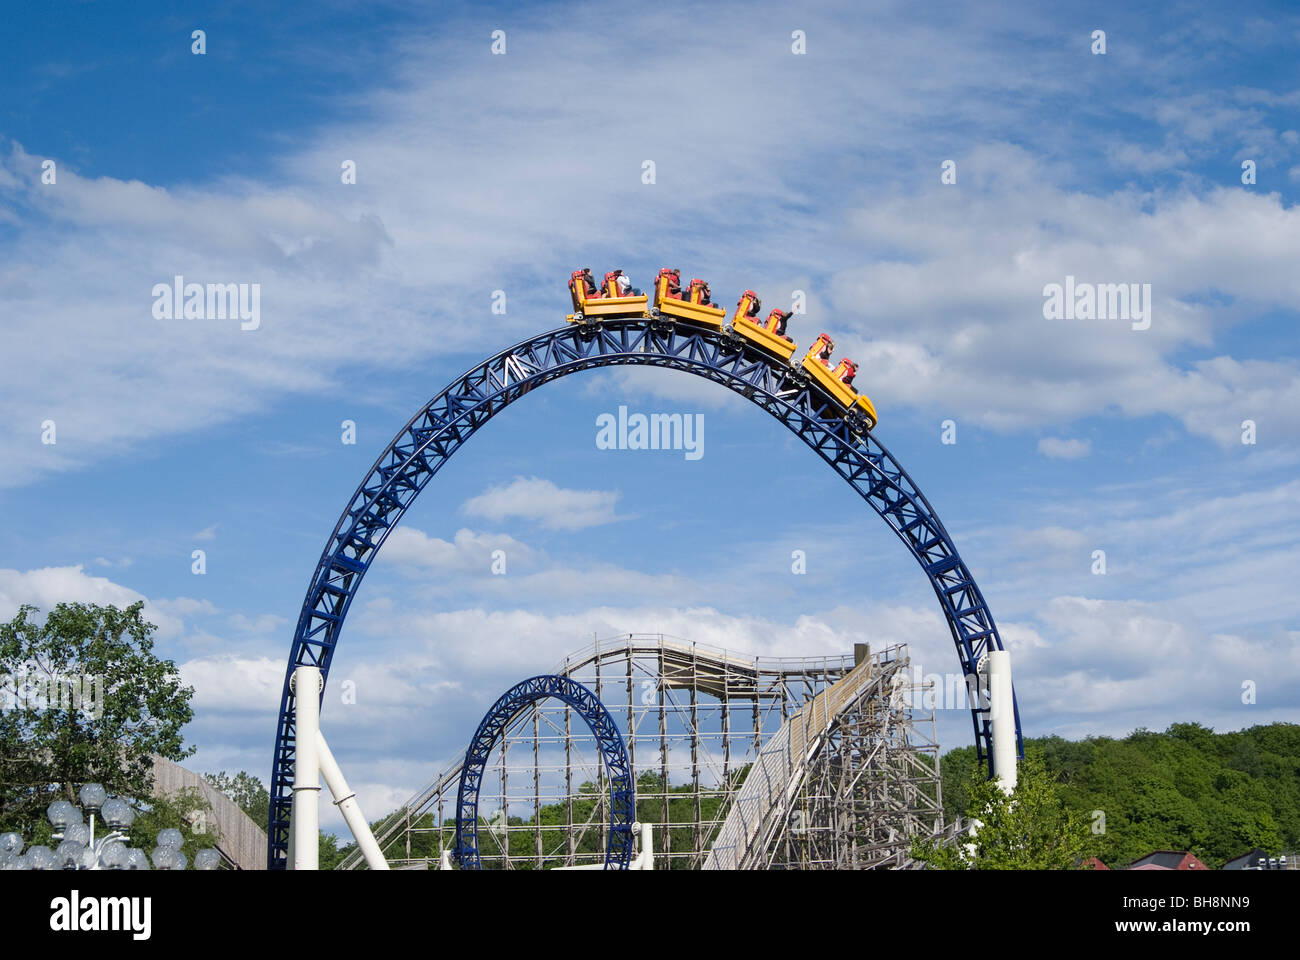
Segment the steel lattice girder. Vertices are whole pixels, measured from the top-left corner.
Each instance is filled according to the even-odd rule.
[[[606,869],[627,869],[632,855],[632,825],[635,819],[635,793],[630,764],[622,736],[609,712],[593,692],[585,686],[564,676],[542,675],[524,680],[507,691],[493,704],[481,722],[466,753],[457,793],[456,859],[463,869],[479,869],[481,865],[478,849],[478,798],[485,766],[493,748],[510,722],[529,705],[544,699],[558,699],[574,708],[593,732],[611,783],[611,826],[605,861]]]
[[[382,453],[352,497],[331,534],[313,575],[297,625],[282,690],[268,820],[268,869],[282,869],[286,863],[295,748],[294,703],[288,682],[298,664],[318,665],[327,679],[332,653],[352,599],[383,542],[422,489],[470,436],[500,411],[540,385],[581,370],[620,365],[642,365],[676,369],[720,383],[766,410],[804,441],[863,497],[894,531],[928,576],[950,628],[965,675],[972,676],[984,652],[1003,649],[999,633],[980,591],[934,510],[901,466],[860,422],[847,421],[840,406],[816,389],[798,368],[778,360],[743,338],[655,318],[629,318],[566,325],[512,346],[474,367],[433,398],[400,432]],[[978,761],[991,766],[991,717],[987,705],[975,701],[971,706]],[[1017,705],[1014,718],[1019,742],[1020,726]]]

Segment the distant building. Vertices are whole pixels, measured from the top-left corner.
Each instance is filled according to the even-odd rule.
[[[1283,854],[1277,857],[1271,857],[1261,848],[1256,847],[1250,851],[1226,862],[1223,870],[1276,870],[1297,869],[1296,856]]]
[[[1209,868],[1192,853],[1176,851],[1155,851],[1133,862],[1127,869],[1136,870],[1204,870]],[[1273,870],[1300,869],[1300,856],[1294,854],[1271,857],[1259,847],[1228,861],[1222,869],[1229,870]],[[1089,857],[1079,864],[1080,869],[1105,870],[1111,869],[1097,857]]]
[[[1128,869],[1133,870],[1207,870],[1206,865],[1190,852],[1170,851],[1155,851],[1133,862]]]

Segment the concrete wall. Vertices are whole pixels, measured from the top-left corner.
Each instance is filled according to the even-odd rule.
[[[156,754],[153,758],[154,796],[175,795],[187,789],[197,790],[211,808],[215,822],[205,825],[213,840],[212,844],[233,867],[246,870],[264,870],[266,865],[267,839],[265,831],[242,811],[237,805],[200,776]]]

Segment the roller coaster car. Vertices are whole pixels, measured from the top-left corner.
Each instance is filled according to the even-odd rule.
[[[648,295],[621,297],[610,297],[588,288],[586,271],[575,271],[571,278],[569,285],[575,313],[566,318],[573,323],[579,318],[641,317],[646,314],[649,299]]]
[[[859,394],[855,403],[855,410],[865,419],[868,430],[874,430],[878,422],[878,417],[873,402],[864,394]]]
[[[654,307],[661,314],[702,325],[721,332],[726,314],[725,308],[704,302],[706,285],[703,281],[693,280],[688,295],[689,299],[673,296],[671,290],[677,283],[675,271],[661,270],[656,280],[654,296]]]
[[[732,322],[732,328],[735,333],[753,342],[786,361],[790,360],[796,348],[795,343],[781,332],[789,314],[775,308],[764,323],[760,323],[757,316],[760,308],[760,302],[753,290],[747,290],[740,299]]]
[[[685,299],[689,302],[699,305],[718,306],[711,300],[711,293],[708,282],[698,278],[694,278],[690,282]]]
[[[606,273],[601,289],[601,295],[605,298],[622,298],[643,295],[638,291],[633,291],[630,282],[621,269],[616,269]]]
[[[828,362],[835,345],[827,334],[821,333],[802,361],[802,368],[829,394],[850,411],[859,413],[866,421],[869,429],[874,429],[878,421],[874,406],[868,397],[857,393],[850,384],[858,369],[856,364],[846,358],[842,359],[832,371]]]

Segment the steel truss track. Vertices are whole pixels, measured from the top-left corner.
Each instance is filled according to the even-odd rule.
[[[553,675],[541,675],[523,681],[511,688],[494,703],[480,724],[466,753],[457,793],[456,859],[462,869],[481,869],[478,847],[478,798],[485,767],[491,752],[510,722],[529,705],[545,699],[558,699],[574,708],[592,730],[611,784],[610,829],[605,863],[606,869],[627,869],[632,855],[632,825],[635,819],[635,795],[630,764],[623,738],[612,716],[592,691],[568,677]]]
[[[478,364],[433,398],[404,427],[377,460],[336,524],[314,573],[299,618],[282,689],[268,819],[268,869],[283,869],[286,863],[295,747],[294,702],[288,681],[297,665],[317,665],[326,679],[334,648],[351,602],[384,541],[423,488],[469,437],[499,412],[538,386],[582,370],[619,365],[642,365],[680,370],[722,384],[764,409],[792,431],[848,482],[892,529],[926,574],[947,619],[965,676],[975,675],[982,654],[1003,648],[995,622],[976,583],[936,513],[903,468],[861,423],[846,421],[841,407],[794,367],[773,357],[744,338],[658,318],[630,318],[573,324],[527,339]],[[971,708],[978,759],[987,768],[991,762],[991,720],[987,703],[973,702]]]

